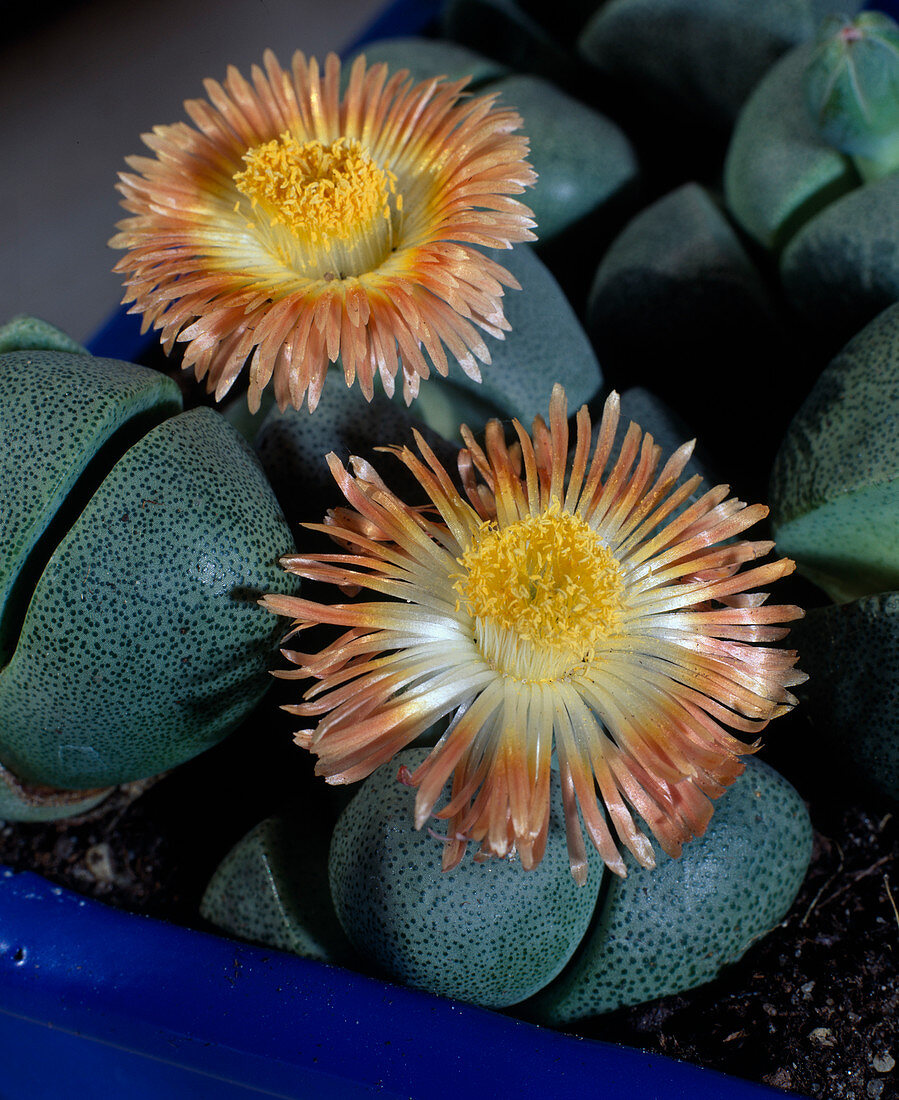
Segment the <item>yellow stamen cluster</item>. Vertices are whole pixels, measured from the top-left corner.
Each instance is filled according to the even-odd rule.
[[[502,528],[485,523],[476,539],[459,560],[465,573],[454,583],[467,611],[479,624],[479,643],[486,658],[499,669],[523,679],[538,680],[563,674],[592,657],[597,645],[615,631],[621,621],[623,582],[618,562],[586,522],[554,503],[544,512]]]
[[[261,205],[272,226],[283,225],[296,237],[330,250],[332,241],[348,241],[357,233],[366,229],[379,217],[390,222],[389,194],[395,194],[396,176],[391,172],[382,170],[359,142],[342,137],[328,145],[316,140],[300,143],[287,131],[281,137],[251,148],[242,158],[247,167],[233,176],[237,189],[250,200],[253,208]],[[401,196],[396,197],[397,210],[402,208]]]

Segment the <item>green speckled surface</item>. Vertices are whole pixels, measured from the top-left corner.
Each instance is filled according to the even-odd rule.
[[[557,974],[578,944],[589,923],[602,877],[602,865],[592,852],[587,885],[578,889],[570,875],[558,784],[554,782],[554,807],[545,857],[535,870],[525,873],[519,863],[495,860],[475,864],[472,849],[452,872],[440,871],[442,844],[426,830],[415,831],[412,819],[414,792],[395,780],[401,763],[412,768],[426,756],[428,750],[408,748],[369,777],[339,818],[333,834],[329,863],[332,893],[339,918],[354,947],[391,977],[418,988],[492,1007],[511,1005],[531,995]],[[434,821],[438,833],[446,826]]]
[[[624,132],[612,121],[538,76],[515,75],[491,83],[484,91],[501,93],[501,103],[515,108],[523,117],[523,131],[531,142],[529,160],[538,174],[537,183],[520,198],[533,210],[537,225],[538,247],[570,228],[624,190],[637,184],[638,168],[636,154]]]
[[[788,782],[760,760],[749,758],[745,772],[719,800],[705,835],[690,842],[676,861],[657,851],[658,867],[649,871],[639,868],[628,854],[628,876],[625,880],[609,877],[609,889],[600,902],[600,916],[584,945],[560,977],[528,1006],[528,1014],[540,1022],[559,1025],[697,986],[714,978],[724,965],[741,957],[752,942],[770,930],[785,915],[801,884],[811,856],[812,831],[805,805]]]
[[[801,79],[813,47],[810,43],[792,50],[769,70],[749,97],[737,121],[726,158],[724,182],[727,205],[739,224],[754,238],[767,247],[781,247],[806,218],[858,184],[858,177],[849,160],[819,139],[805,105]]]
[[[328,885],[327,862],[328,837],[324,832],[299,821],[273,816],[261,822],[236,844],[216,870],[203,896],[200,910],[203,917],[226,932],[243,939],[288,951],[321,962],[344,965],[356,962],[353,951],[337,920]]]
[[[0,354],[24,350],[52,350],[77,354],[89,354],[85,348],[62,331],[44,320],[27,315],[18,315],[0,327]]]
[[[602,385],[602,375],[595,353],[569,302],[548,269],[528,246],[518,245],[514,250],[497,252],[495,258],[520,282],[522,290],[507,290],[503,302],[505,314],[512,328],[502,341],[486,337],[492,362],[481,367],[482,383],[470,380],[456,363],[451,363],[447,380],[434,373],[421,384],[420,395],[412,410],[445,438],[458,439],[458,425],[464,421],[477,432],[491,416],[518,417],[528,428],[537,414],[546,417],[553,384],[558,381],[565,387],[571,411],[590,400]]]
[[[118,361],[59,351],[40,350],[11,352],[0,356],[0,590],[0,667],[4,663],[19,627],[17,608],[10,611],[10,621],[4,622],[4,611],[14,583],[36,544],[97,452],[121,429],[137,419],[152,418],[158,420],[181,409],[180,393],[174,382],[153,370]],[[79,499],[75,508],[83,507],[87,499]],[[118,455],[113,454],[108,460],[110,466]]]
[[[796,558],[800,568],[837,599],[846,599],[899,585],[899,340],[899,304],[882,312],[826,367],[794,419],[776,457],[771,483],[772,524],[779,551]]]
[[[255,601],[267,591],[288,591],[297,582],[277,568],[277,557],[293,548],[287,525],[256,459],[237,433],[214,411],[199,408],[164,421],[131,447],[111,471],[53,554],[30,602],[16,653],[0,675],[0,760],[22,779],[67,788],[109,785],[158,773],[195,755],[228,733],[266,691],[284,622],[260,609]]]
[[[899,175],[891,175],[875,183],[869,183],[836,200],[803,226],[784,251],[780,267],[783,286],[787,297],[806,322],[821,332],[832,332],[844,339],[857,331],[886,307],[899,300]]]

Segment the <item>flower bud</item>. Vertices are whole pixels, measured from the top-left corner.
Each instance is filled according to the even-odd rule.
[[[820,136],[829,144],[853,157],[864,179],[879,178],[899,168],[899,26],[886,14],[865,11],[854,20],[833,16],[824,21],[819,35],[818,45],[805,72],[805,92],[807,105],[817,125]]]

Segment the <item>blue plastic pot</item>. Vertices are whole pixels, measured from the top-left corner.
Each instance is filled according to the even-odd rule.
[[[50,884],[32,873],[0,872],[0,1095],[6,1100],[54,1100],[63,1096],[139,1100],[225,1100],[265,1096],[343,1100],[369,1096],[439,1100],[493,1093],[510,1097],[600,1097],[604,1100],[759,1100],[784,1094],[655,1055],[541,1029],[492,1012],[409,990],[275,951],[264,950],[110,908]]]

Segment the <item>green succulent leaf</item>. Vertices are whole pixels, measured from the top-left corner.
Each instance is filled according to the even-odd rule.
[[[778,773],[756,758],[749,758],[745,772],[719,799],[706,833],[688,844],[678,860],[661,854],[656,869],[640,869],[628,855],[628,878],[610,878],[607,891],[600,899],[596,922],[572,962],[528,1007],[536,1021],[556,1026],[692,988],[713,979],[725,965],[740,959],[753,942],[774,927],[789,909],[805,875],[811,854],[812,834],[808,814],[800,795]]]
[[[800,570],[839,602],[881,591],[899,588],[899,419],[899,304],[886,309],[847,345],[822,374],[792,423],[775,460],[771,485],[772,524],[779,551],[796,559]]]
[[[832,17],[825,22],[804,76],[804,88],[807,106],[822,138],[835,148],[860,159],[857,166],[867,178],[878,177],[899,168],[899,26],[886,14],[867,11],[854,20]]]
[[[404,750],[368,778],[337,821],[332,839],[329,862],[332,895],[338,917],[353,946],[378,970],[410,986],[492,1007],[508,1006],[529,997],[559,973],[587,931],[604,874],[596,852],[591,852],[587,884],[578,888],[570,874],[558,778],[553,781],[554,802],[545,857],[535,869],[525,872],[518,862],[505,859],[477,863],[470,854],[453,871],[441,871],[442,844],[427,828],[417,832],[413,826],[414,793],[396,780],[399,765],[417,766],[429,750],[417,748]]]
[[[790,639],[802,655],[802,666],[810,678],[801,690],[803,706],[825,743],[831,759],[848,761],[858,776],[877,792],[899,803],[899,592],[886,592],[847,603],[812,609],[795,627]]]

